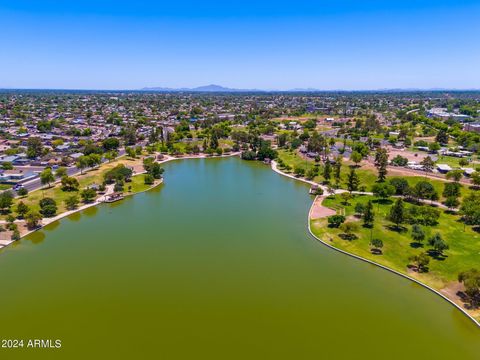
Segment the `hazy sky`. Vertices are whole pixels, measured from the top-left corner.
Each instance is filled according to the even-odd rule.
[[[74,1],[34,0],[0,0],[0,88],[138,89],[146,86],[191,87],[213,83],[240,88],[284,89],[303,87],[326,89],[430,88],[480,88],[480,1],[375,0],[283,1],[240,0],[204,1],[81,0]]]

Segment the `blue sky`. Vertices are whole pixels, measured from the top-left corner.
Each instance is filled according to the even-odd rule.
[[[147,86],[190,87],[213,83],[240,88],[282,89],[311,87],[325,89],[434,88],[480,88],[480,1],[375,0],[285,1],[238,0],[224,1],[128,1],[114,0],[53,1],[0,0],[0,21],[2,25],[0,55],[0,88],[133,89]]]

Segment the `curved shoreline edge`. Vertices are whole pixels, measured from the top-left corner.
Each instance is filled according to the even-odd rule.
[[[319,196],[315,196],[314,200],[311,205],[308,213],[307,224],[308,232],[313,238],[329,248],[343,254],[378,267],[409,280],[421,286],[439,296],[459,310],[472,321],[476,325],[480,328],[480,321],[475,318],[459,305],[437,290],[416,279],[376,262],[338,248],[326,242],[315,235],[311,229],[311,213],[316,200]],[[23,235],[20,239],[9,244],[0,249],[1,250],[5,249],[14,243],[37,231],[38,231],[49,225],[75,213],[82,211],[90,207],[104,203],[102,202],[93,202],[95,203],[85,205],[84,207],[68,212],[59,215],[56,219],[33,230]],[[190,156],[178,158],[170,157],[158,162],[160,163],[164,163],[175,160],[190,159],[213,158],[220,158],[238,156],[238,153],[232,153],[232,154],[217,156]],[[271,165],[271,169],[277,173],[288,178],[310,184],[317,184],[312,181],[305,180],[286,173],[278,169],[276,162],[272,160]],[[149,191],[163,183],[163,177],[162,180],[157,184],[143,191],[136,193],[126,195],[128,196],[132,196]],[[141,173],[135,174],[140,175]]]
[[[314,200],[309,210],[307,221],[308,232],[313,238],[329,248],[356,259],[378,267],[409,280],[421,286],[439,296],[462,312],[466,316],[476,325],[480,328],[480,321],[476,319],[458,304],[437,290],[422,282],[398,271],[376,262],[338,248],[326,242],[314,234],[311,228],[311,213],[316,200],[320,196],[315,196]],[[297,178],[278,169],[276,163],[272,160],[271,166],[272,170],[277,173],[286,177],[309,184],[313,184],[315,183],[301,178]]]
[[[23,239],[29,235],[43,229],[43,228],[73,214],[83,211],[91,207],[97,206],[105,202],[97,200],[91,203],[83,205],[74,210],[67,211],[57,215],[52,218],[45,218],[49,219],[43,224],[34,229],[30,230],[22,235],[18,240],[12,240],[7,244],[0,247],[0,251],[8,248],[12,245]],[[166,156],[165,158],[157,162],[161,164],[176,160],[189,159],[219,158],[237,156],[241,153],[236,152],[231,154],[216,156],[196,155],[181,157]],[[139,194],[147,192],[157,187],[163,183],[163,177],[158,183],[153,185],[145,190],[133,193],[127,194],[126,193],[125,197],[130,197]],[[133,176],[137,176],[145,173],[145,171],[139,172]]]

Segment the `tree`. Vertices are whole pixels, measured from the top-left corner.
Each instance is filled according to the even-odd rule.
[[[11,240],[16,241],[20,239],[21,237],[20,233],[18,229],[19,228],[15,228],[15,230],[14,228],[11,236]]]
[[[435,166],[435,163],[430,156],[426,156],[420,163],[420,165],[422,165],[424,171],[427,172],[432,172]]]
[[[358,231],[358,224],[354,222],[344,222],[344,223],[340,225],[340,229],[344,232],[344,238],[348,239],[349,240],[355,239],[356,237],[354,234],[354,232]]]
[[[17,205],[17,213],[19,217],[19,218],[23,218],[26,214],[27,212],[28,214],[29,209],[28,205],[27,205],[22,201],[20,201]]]
[[[82,190],[80,194],[83,202],[85,203],[89,203],[93,202],[96,196],[96,192],[95,190],[91,188],[87,188],[87,189]]]
[[[63,178],[64,176],[68,176],[67,169],[68,168],[63,167],[59,167],[55,172],[55,177],[58,178]]]
[[[406,166],[408,163],[408,159],[404,157],[400,156],[402,155],[397,155],[392,159],[391,163],[396,166]]]
[[[460,196],[461,194],[461,190],[462,186],[458,182],[454,182],[452,183],[445,183],[444,188],[442,195],[447,198],[450,197],[454,197],[456,198]]]
[[[104,140],[103,139],[102,146],[105,152],[109,152],[113,150],[115,151],[118,150],[118,149],[120,145],[120,141],[116,138],[115,137],[111,137]]]
[[[337,184],[339,184],[341,180],[341,173],[342,161],[342,156],[340,155],[335,158],[334,171],[334,177]]]
[[[145,174],[144,180],[144,184],[146,185],[150,185],[154,184],[154,177],[150,174]]]
[[[107,151],[109,152],[105,153],[104,157],[110,162],[114,160],[118,155],[118,152],[113,150],[111,151]]]
[[[467,197],[465,197],[460,208],[460,212],[461,212],[464,223],[470,225],[480,225],[480,194],[475,192],[471,192]]]
[[[471,179],[473,184],[477,187],[480,185],[480,173],[479,171],[475,171],[475,172],[471,174]]]
[[[457,197],[453,196],[449,196],[445,201],[444,204],[450,209],[455,209],[460,203]]]
[[[135,144],[137,139],[136,134],[136,130],[133,126],[129,126],[124,129],[124,137],[125,145],[130,146]]]
[[[342,204],[347,205],[348,205],[350,200],[351,200],[352,196],[349,192],[344,192],[340,194],[340,196],[342,199]]]
[[[424,252],[421,252],[420,254],[412,256],[409,260],[412,262],[417,269],[418,272],[428,272],[428,265],[430,261],[430,257]]]
[[[363,216],[363,215],[365,211],[365,205],[363,203],[359,202],[357,204],[356,202],[355,209],[355,213],[361,216]]]
[[[458,281],[464,284],[465,289],[465,293],[468,297],[469,302],[472,307],[477,308],[480,304],[480,271],[477,269],[471,269],[460,273],[458,277]]]
[[[462,179],[463,175],[463,170],[450,170],[446,175],[447,179],[452,179],[457,183]]]
[[[382,148],[378,148],[375,155],[375,160],[374,164],[378,171],[378,182],[384,182],[386,178],[387,172],[388,159],[388,155],[386,149]]]
[[[48,187],[49,187],[51,183],[55,181],[55,178],[52,172],[52,169],[50,168],[45,168],[40,174],[40,180],[42,185],[46,185],[47,183]]]
[[[79,199],[77,195],[72,195],[68,197],[64,200],[66,207],[68,210],[73,210],[77,208],[79,203]]]
[[[65,176],[64,176],[61,181],[62,186],[62,190],[65,191],[69,192],[74,191],[78,191],[79,185],[79,183],[77,179],[73,177]]]
[[[278,147],[285,147],[287,140],[287,135],[286,133],[282,133],[278,135],[277,139]]]
[[[390,209],[389,215],[388,216],[388,220],[394,223],[397,229],[399,229],[401,224],[405,223],[405,209],[403,200],[399,197],[394,204]]]
[[[277,156],[277,151],[271,148],[271,144],[270,141],[267,141],[261,140],[259,149],[257,153],[257,158],[261,161],[266,160],[264,159],[269,159],[271,160],[276,158]],[[217,147],[215,148],[218,148],[218,144]]]
[[[57,205],[55,200],[47,197],[42,199],[39,202],[40,210],[41,208],[40,213],[45,217],[52,217],[56,215],[57,209]]]
[[[365,226],[369,227],[373,226],[374,221],[375,217],[373,209],[373,205],[371,201],[369,200],[366,205],[363,214],[363,221]]]
[[[430,182],[426,181],[419,181],[415,186],[413,190],[413,195],[418,199],[438,200],[438,194],[435,189],[433,185]]]
[[[436,142],[443,145],[448,144],[449,138],[449,137],[446,131],[445,130],[441,130],[437,133],[436,138]]]
[[[362,159],[362,155],[358,152],[357,151],[353,151],[350,156],[350,160],[355,163],[356,167],[360,163]]]
[[[5,170],[13,170],[14,168],[12,163],[7,161],[8,162],[3,162],[2,165],[2,169]]]
[[[244,160],[255,160],[256,158],[256,152],[248,150],[241,152],[241,158]]]
[[[143,162],[143,166],[146,172],[152,176],[156,179],[160,179],[161,178],[164,171],[164,170],[159,163],[155,162],[153,158],[149,157],[150,158],[145,158]]]
[[[21,187],[17,192],[18,195],[24,197],[22,196],[26,196],[28,193],[28,189],[24,187]]]
[[[133,172],[131,168],[127,167],[123,164],[119,164],[104,174],[104,181],[109,184],[113,183],[116,180],[129,181],[133,173]]]
[[[311,180],[312,180],[318,175],[318,171],[317,168],[313,167],[311,167],[306,173],[306,179]]]
[[[440,151],[441,147],[439,143],[433,142],[434,143],[429,143],[428,145],[429,151],[432,153],[436,153],[439,149]]]
[[[2,213],[6,213],[10,211],[10,208],[13,202],[14,195],[12,191],[8,190],[1,193],[0,194],[0,210]]]
[[[93,154],[88,155],[86,160],[89,167],[93,167],[92,168],[101,164],[102,160],[102,156],[98,154],[94,153],[91,153]]]
[[[415,223],[412,227],[412,231],[411,235],[413,240],[418,243],[422,243],[425,238],[425,233],[423,229],[420,225],[416,224]]]
[[[407,213],[406,218],[410,223],[415,224],[420,224],[428,226],[432,226],[438,224],[438,220],[440,216],[440,210],[432,207],[426,206],[412,206],[407,209]]]
[[[304,168],[300,166],[295,166],[294,170],[294,174],[298,177],[303,177],[305,174],[305,168]]]
[[[329,160],[327,158],[327,162],[326,160],[323,170],[323,176],[325,180],[327,183],[330,182],[331,175],[332,169],[331,165]]]
[[[358,188],[360,181],[358,176],[356,173],[355,169],[351,168],[347,178],[347,188],[350,193],[358,190]]]
[[[27,151],[26,153],[28,158],[33,159],[38,157],[41,155],[43,151],[43,147],[41,139],[37,137],[32,137],[27,140]]]
[[[381,250],[383,247],[383,242],[381,239],[375,238],[371,240],[370,245],[372,249],[372,253],[381,254]]]
[[[372,191],[374,195],[375,196],[385,200],[386,199],[395,194],[395,187],[390,184],[386,183],[377,183],[372,186]]]
[[[87,156],[83,155],[78,158],[76,162],[76,167],[81,170],[81,174],[83,174],[83,170],[89,167],[89,161]]]
[[[430,246],[432,246],[435,251],[438,255],[443,255],[443,251],[449,249],[449,247],[446,243],[442,238],[441,234],[437,232],[433,236],[429,238],[428,242]]]
[[[391,178],[389,181],[390,185],[394,186],[396,195],[406,195],[408,192],[409,188],[409,184],[407,180],[403,178],[395,177],[396,178]]]
[[[41,214],[35,211],[31,210],[25,215],[25,220],[28,227],[28,228],[32,229],[38,227],[38,225],[40,221],[42,218]]]
[[[337,228],[342,224],[345,222],[345,216],[341,215],[332,215],[327,218],[327,221],[330,227]]]

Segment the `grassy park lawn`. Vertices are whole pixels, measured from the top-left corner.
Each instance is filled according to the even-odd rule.
[[[278,149],[278,156],[283,162],[291,167],[290,173],[293,173],[295,168],[299,167],[303,168],[307,171],[314,166],[315,162],[313,159],[305,159],[300,156],[297,151]],[[377,173],[375,169],[360,166],[355,168],[357,174],[360,180],[360,186],[359,190],[370,192],[377,179]],[[414,187],[418,182],[427,181],[433,185],[439,196],[439,200],[443,201],[444,199],[442,195],[446,181],[427,178],[420,173],[418,176],[405,176],[401,177],[408,181],[411,187]],[[350,167],[353,163],[345,159],[342,167],[341,174],[342,180],[340,186],[342,188],[346,188],[347,175],[350,171]],[[465,185],[462,185],[460,199],[470,192],[469,188]],[[314,178],[314,181],[321,182],[325,179],[320,175]],[[322,173],[323,165],[320,161],[320,174]],[[388,179],[394,178],[399,176],[388,176],[387,174]]]
[[[347,221],[357,221],[359,226],[358,230],[354,232],[357,238],[353,240],[345,240],[340,237],[342,230],[328,227],[326,218],[311,221],[311,227],[314,234],[326,242],[338,248],[374,261],[418,279],[427,284],[439,289],[445,287],[449,282],[456,281],[458,274],[462,271],[477,267],[480,262],[480,235],[468,226],[464,229],[463,223],[459,222],[459,216],[447,214],[442,210],[437,226],[422,226],[426,234],[426,239],[420,247],[414,243],[411,237],[411,225],[405,225],[402,231],[392,231],[391,223],[385,219],[392,204],[374,204],[375,216],[375,224],[372,230],[362,226],[362,221],[354,217],[355,204],[359,202],[365,203],[369,200],[376,200],[370,196],[355,196],[346,207],[338,195],[324,200],[324,205],[337,210],[337,213],[345,214]],[[431,257],[429,267],[429,273],[419,273],[411,271],[407,267],[410,257],[431,249],[426,240],[437,231],[451,248],[444,252],[445,257],[440,259]],[[377,255],[371,253],[369,244],[371,237],[381,239],[383,242],[382,255]],[[405,203],[406,207],[415,205]]]
[[[16,198],[12,208],[14,212],[19,201],[22,201],[32,209],[39,211],[39,202],[42,198],[47,197],[53,198],[57,203],[58,210],[57,214],[67,211],[64,201],[70,196],[76,195],[80,196],[78,191],[66,192],[61,189],[61,184],[58,183],[48,188],[45,187],[31,192],[25,197]],[[76,176],[80,185],[79,189],[83,189],[93,184],[101,184],[105,173],[119,164],[125,164],[126,166],[137,167],[143,162],[139,159],[134,159],[123,157],[121,159],[106,163],[97,168],[87,171],[80,175]],[[134,193],[144,191],[150,187],[150,185],[144,185],[144,174],[140,174],[132,177],[132,182],[126,183],[124,188],[126,193]],[[129,186],[131,186],[131,191],[129,191]]]

